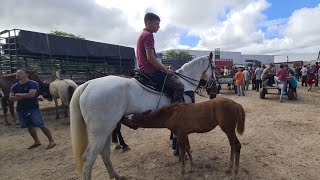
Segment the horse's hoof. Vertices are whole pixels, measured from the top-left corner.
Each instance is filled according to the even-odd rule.
[[[115,180],[126,180],[127,178],[123,176],[119,176],[117,177],[113,176],[109,176],[110,179],[114,179],[115,177]]]
[[[122,149],[124,153],[125,152],[130,150],[132,149],[128,146],[127,146]]]
[[[123,147],[120,145],[116,145],[115,148],[117,150],[121,149]]]
[[[231,168],[230,170],[229,168],[224,171],[229,174],[230,172],[231,174]]]

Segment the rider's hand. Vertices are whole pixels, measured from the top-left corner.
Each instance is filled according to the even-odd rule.
[[[175,72],[171,69],[166,69],[165,72],[166,74],[170,75],[174,73]]]

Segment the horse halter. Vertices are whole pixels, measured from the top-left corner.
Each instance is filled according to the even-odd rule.
[[[212,52],[211,52],[208,59],[209,63],[207,67],[203,73],[202,72],[202,76],[206,73],[209,68],[210,66],[211,68],[211,74],[210,78],[214,79],[213,72],[214,68],[215,69],[212,63],[212,59],[213,55]],[[186,76],[182,74],[175,72],[174,72],[175,74],[191,84],[197,87],[198,85],[190,81],[194,81],[199,83],[200,81],[201,80],[196,80],[192,78]],[[207,82],[205,88],[208,88],[208,84]]]

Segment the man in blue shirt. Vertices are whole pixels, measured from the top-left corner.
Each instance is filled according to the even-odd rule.
[[[16,107],[19,123],[21,128],[27,128],[30,134],[34,140],[34,144],[27,149],[31,149],[41,145],[41,143],[37,135],[35,127],[39,127],[42,131],[47,137],[49,141],[49,146],[48,144],[47,149],[53,148],[56,144],[53,139],[50,131],[48,127],[46,127],[43,121],[39,107],[38,96],[39,84],[36,82],[28,79],[28,71],[25,69],[19,69],[16,74],[16,78],[20,81],[12,85],[9,99],[12,101],[17,101],[17,107]]]

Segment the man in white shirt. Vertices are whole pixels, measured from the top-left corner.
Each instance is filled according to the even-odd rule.
[[[301,70],[302,77],[301,82],[301,86],[305,86],[303,85],[308,86],[306,85],[307,73],[307,65],[304,65]]]
[[[263,69],[262,69],[260,64],[256,70],[255,69],[256,84],[256,91],[259,91],[260,88],[262,88],[262,82],[261,78],[263,71]]]
[[[245,90],[248,90],[250,79],[250,72],[249,74],[248,68],[245,68],[244,72],[243,70],[244,78],[244,84]]]

